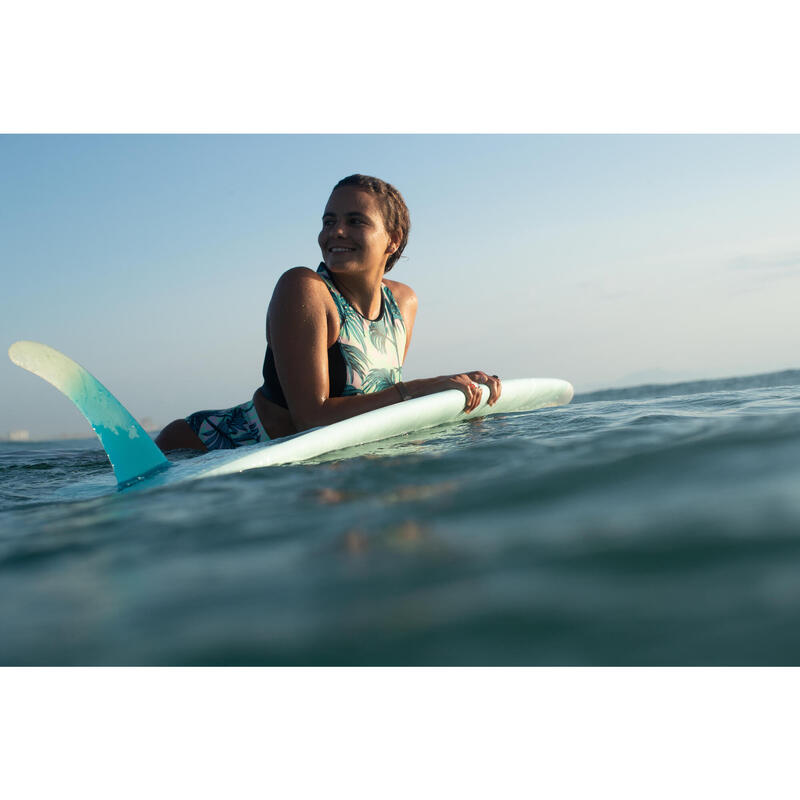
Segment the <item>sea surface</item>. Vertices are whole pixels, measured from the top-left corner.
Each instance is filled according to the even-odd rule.
[[[75,485],[112,474],[98,440],[0,444],[0,665],[800,665],[800,370],[732,379],[610,390],[577,396],[567,407],[501,416],[440,428],[318,463],[277,467],[153,489],[66,501]]]

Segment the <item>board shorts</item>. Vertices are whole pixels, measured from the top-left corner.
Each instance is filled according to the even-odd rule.
[[[209,450],[224,449],[231,449],[267,441],[269,437],[263,427],[252,400],[229,409],[197,411],[185,418],[194,432]]]

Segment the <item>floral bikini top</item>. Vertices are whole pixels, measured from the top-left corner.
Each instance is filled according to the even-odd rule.
[[[402,381],[402,367],[407,335],[405,324],[391,290],[384,283],[381,288],[382,295],[381,310],[377,319],[370,320],[359,313],[340,292],[325,264],[321,263],[316,271],[326,284],[339,312],[340,330],[338,339],[328,350],[330,396],[348,396],[378,392]],[[276,371],[273,354],[268,344],[263,367],[264,385],[259,389],[267,399],[283,407],[288,408]]]

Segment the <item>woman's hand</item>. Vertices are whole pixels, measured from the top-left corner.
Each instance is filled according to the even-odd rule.
[[[489,387],[489,394],[488,405],[493,406],[500,396],[502,388],[500,380],[496,375],[488,375],[480,370],[470,372],[408,382],[405,386],[412,397],[419,397],[451,389],[456,389],[462,392],[465,397],[464,413],[469,413],[478,407],[482,398],[482,392],[478,384],[483,384]]]

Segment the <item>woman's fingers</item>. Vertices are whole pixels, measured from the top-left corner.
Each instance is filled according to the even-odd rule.
[[[456,388],[464,394],[465,398],[464,412],[469,413],[477,408],[481,404],[483,397],[481,384],[486,385],[489,389],[488,405],[494,405],[501,394],[501,382],[497,375],[488,375],[480,370],[471,372],[443,377],[445,382],[438,384],[444,388],[448,386]],[[442,381],[442,378],[436,380]]]
[[[466,400],[465,401],[464,412],[469,413],[475,408],[476,402],[475,400],[476,388],[475,384],[465,375],[460,375],[456,378],[462,391],[465,395]]]
[[[494,405],[501,395],[502,389],[501,382],[497,375],[488,375],[484,372],[480,371],[468,372],[468,377],[472,380],[487,385],[489,389],[489,396],[488,403],[490,406]]]
[[[467,374],[457,374],[449,377],[449,381],[453,387],[458,389],[464,394],[465,398],[464,412],[469,413],[477,407],[482,397],[480,389],[470,378]]]
[[[472,392],[472,402],[471,406],[470,411],[475,410],[479,406],[482,399],[482,393],[479,385],[471,381],[470,380],[470,384]]]

